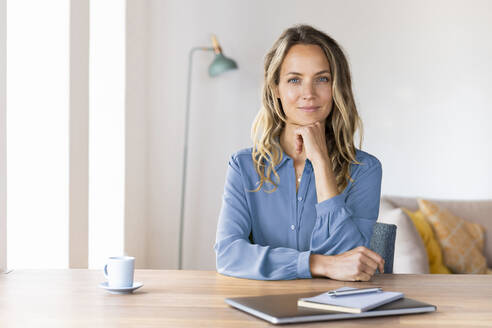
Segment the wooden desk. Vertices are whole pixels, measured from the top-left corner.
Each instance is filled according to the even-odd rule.
[[[0,275],[0,327],[211,327],[265,327],[271,325],[259,319],[229,307],[224,302],[224,298],[270,294],[283,294],[310,291],[324,291],[345,285],[361,287],[370,286],[381,286],[386,289],[404,292],[409,297],[436,305],[437,313],[374,318],[294,325],[288,327],[320,327],[327,324],[338,327],[373,326],[396,327],[469,327],[473,326],[492,327],[492,275],[377,275],[369,283],[346,283],[324,279],[311,279],[291,281],[257,281],[225,277],[211,271],[136,270],[135,280],[144,282],[144,286],[131,295],[113,295],[97,286],[104,280],[102,270],[15,270],[11,273]]]

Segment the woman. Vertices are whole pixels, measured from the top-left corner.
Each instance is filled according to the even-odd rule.
[[[382,172],[380,162],[373,156],[355,148],[353,140],[355,132],[361,125],[353,97],[348,63],[342,51],[335,41],[324,33],[304,24],[286,29],[266,56],[262,106],[254,122],[252,130],[253,148],[241,150],[231,157],[227,174],[223,202],[218,223],[215,247],[218,273],[252,279],[274,280],[319,277],[351,281],[368,281],[378,268],[383,273],[384,259],[368,248],[373,227],[378,215]]]

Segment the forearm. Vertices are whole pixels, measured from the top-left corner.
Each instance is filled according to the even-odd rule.
[[[317,160],[312,163],[315,177],[316,190],[317,196],[317,202],[320,203],[335,196],[339,194],[336,182],[336,178],[329,158],[322,158],[324,159]]]
[[[300,278],[310,278],[309,257],[310,251],[300,252],[294,249],[282,247],[276,248],[251,244],[247,241],[242,239],[234,239],[234,237],[230,237],[216,243],[215,248],[217,259],[217,269],[219,273],[236,277],[261,280],[284,280]]]
[[[378,215],[380,197],[381,175],[382,174],[379,162],[372,164],[363,174],[356,174],[354,181],[347,193],[343,193],[320,202],[316,203],[317,220],[311,238],[311,244],[310,248],[314,253],[323,254],[337,254],[348,250],[357,246],[369,246],[373,226],[377,219]]]
[[[338,254],[358,246],[368,246],[372,229],[375,219],[367,219],[360,217],[354,217],[354,213],[347,205],[345,199],[345,195],[341,194],[324,201],[316,205],[317,216],[316,221],[311,237],[310,249],[315,253],[320,254]]]

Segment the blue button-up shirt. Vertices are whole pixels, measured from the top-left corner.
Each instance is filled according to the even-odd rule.
[[[283,153],[282,161],[275,167],[280,178],[276,192],[268,193],[263,190],[252,192],[257,187],[259,179],[253,163],[251,153],[252,149],[248,148],[240,151],[231,156],[227,173],[222,206],[218,223],[215,248],[217,269],[219,273],[232,276],[252,279],[273,280],[304,278],[311,278],[309,259],[311,253],[331,255],[343,253],[358,246],[369,247],[373,226],[378,217],[382,174],[381,164],[377,158],[360,150],[356,150],[356,158],[361,164],[351,164],[351,176],[354,181],[350,181],[342,193],[318,204],[317,199],[314,171],[310,161],[306,160],[298,191],[296,192],[296,178],[293,159]],[[252,232],[254,244],[248,239]]]

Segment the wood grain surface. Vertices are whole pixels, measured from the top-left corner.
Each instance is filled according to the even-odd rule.
[[[363,287],[381,286],[386,290],[401,291],[408,297],[436,305],[438,311],[434,313],[290,325],[284,327],[323,327],[329,325],[339,327],[370,327],[374,326],[395,327],[492,327],[492,275],[376,275],[371,282],[350,283],[323,279],[309,279],[289,281],[256,281],[223,276],[211,271],[143,270],[135,270],[135,280],[143,282],[144,286],[131,295],[113,295],[97,286],[104,278],[101,270],[72,269],[68,270],[15,270],[8,274],[0,274],[0,327],[267,327],[271,324],[225,305],[224,298],[316,291],[322,292],[343,286]]]

